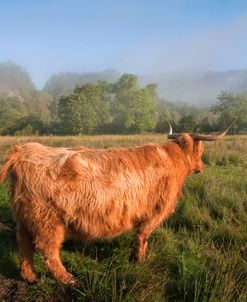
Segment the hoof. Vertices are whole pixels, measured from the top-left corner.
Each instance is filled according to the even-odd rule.
[[[72,286],[76,286],[76,281],[72,274],[69,273],[64,276],[62,276],[58,279],[57,280],[65,285]]]
[[[129,257],[129,261],[133,263],[139,262],[138,261],[138,259],[135,252],[132,252]]]
[[[76,280],[73,278],[67,283],[69,286],[75,287],[77,284]]]
[[[37,278],[36,274],[33,272],[29,272],[27,275],[26,271],[24,274],[22,271],[21,275],[23,279],[30,283],[32,283],[36,282]]]
[[[132,262],[138,262],[140,263],[145,261],[146,255],[146,251],[144,254],[141,250],[141,252],[136,250],[133,250],[129,258],[129,261]]]

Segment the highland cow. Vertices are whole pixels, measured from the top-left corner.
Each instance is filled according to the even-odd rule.
[[[101,238],[110,239],[135,228],[137,242],[134,254],[136,259],[140,261],[144,259],[148,248],[147,238],[160,223],[175,211],[176,203],[185,179],[187,175],[203,171],[203,164],[201,159],[203,151],[202,140],[215,140],[224,136],[232,124],[223,132],[217,135],[179,134],[172,134],[171,125],[168,137],[173,140],[162,145],[152,144],[129,148],[115,148],[103,150],[90,149],[82,147],[77,149],[55,148],[47,147],[37,143],[29,143],[12,147],[6,155],[6,160],[0,171],[0,183],[10,174],[11,190],[11,200],[12,210],[17,223],[17,236],[20,258],[21,276],[28,281],[33,282],[37,279],[33,264],[33,254],[35,250],[40,251],[50,271],[57,280],[66,284],[71,284],[75,282],[74,277],[64,267],[59,256],[60,248],[64,240],[71,238],[90,240]]]

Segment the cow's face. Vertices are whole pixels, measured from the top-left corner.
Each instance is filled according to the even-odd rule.
[[[204,149],[203,145],[201,141],[194,140],[189,134],[184,133],[177,136],[176,141],[179,145],[180,147],[183,151],[184,155],[187,160],[186,161],[188,165],[188,173],[189,175],[202,172],[204,169],[204,165],[202,161],[202,156]]]
[[[231,127],[236,119],[233,119],[225,130],[219,133],[211,135],[192,133],[182,133],[174,134],[171,124],[168,121],[169,130],[168,139],[174,139],[175,141],[180,147],[182,149],[187,162],[188,174],[200,173],[204,170],[204,166],[201,159],[204,149],[201,141],[215,141],[224,137],[227,132]]]
[[[202,161],[202,156],[204,149],[204,147],[201,141],[194,141],[193,153],[194,161],[193,169],[193,173],[199,173],[203,172],[204,169],[204,165]]]

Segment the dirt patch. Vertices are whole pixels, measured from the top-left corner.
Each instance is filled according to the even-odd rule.
[[[28,287],[26,283],[22,281],[18,281],[13,279],[5,278],[0,276],[0,301],[3,302],[18,302],[27,301],[27,289]]]
[[[0,302],[24,302],[31,301],[40,302],[44,301],[49,302],[73,302],[77,301],[76,297],[76,293],[73,289],[69,287],[61,289],[62,288],[57,288],[45,297],[31,297],[28,291],[28,283],[24,282],[24,281],[7,278],[0,276]]]

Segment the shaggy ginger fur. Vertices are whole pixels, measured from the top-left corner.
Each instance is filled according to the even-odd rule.
[[[82,147],[77,149],[53,148],[47,147],[37,143],[29,143],[11,148],[6,156],[6,161],[0,172],[0,182],[4,180],[9,172],[11,180],[11,202],[13,213],[17,222],[17,236],[19,248],[21,272],[23,278],[31,282],[35,281],[36,277],[33,264],[33,254],[36,249],[40,251],[54,277],[62,283],[74,283],[74,278],[64,267],[60,259],[59,250],[64,240],[70,238],[83,238],[89,240],[100,238],[113,238],[135,227],[137,244],[135,251],[135,257],[139,260],[143,260],[148,248],[147,240],[153,230],[166,218],[174,212],[177,200],[186,176],[203,170],[203,164],[201,158],[203,147],[201,141],[194,141],[190,135],[182,134],[174,141],[170,141],[163,145],[154,144],[131,148],[116,148],[104,150],[92,150]]]

